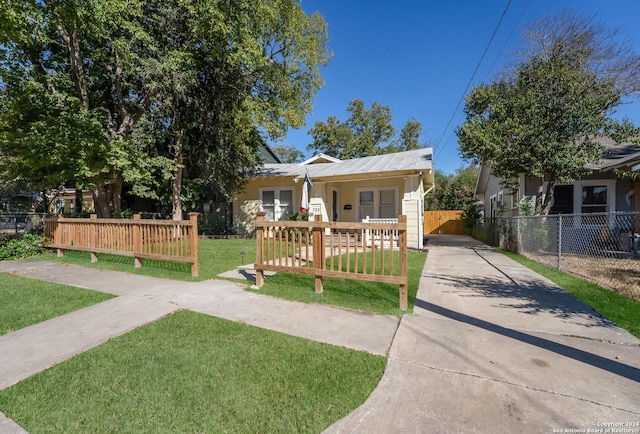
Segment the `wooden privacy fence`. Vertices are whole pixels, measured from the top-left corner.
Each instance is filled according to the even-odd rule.
[[[63,256],[63,250],[74,250],[91,252],[91,262],[97,262],[99,253],[129,256],[134,257],[134,267],[141,268],[141,258],[190,263],[192,275],[196,278],[199,274],[197,213],[189,213],[190,219],[185,221],[163,220],[141,220],[139,214],[134,215],[134,219],[98,219],[94,213],[90,219],[56,217],[44,219],[45,227],[45,237],[49,240],[48,247],[57,249],[59,257]]]
[[[323,277],[332,277],[398,284],[399,290],[400,309],[407,310],[408,306],[407,281],[407,229],[406,216],[400,216],[398,223],[372,223],[326,222],[321,221],[321,215],[316,215],[314,221],[264,221],[264,213],[259,213],[256,222],[256,236],[257,244],[255,269],[256,273],[256,286],[261,287],[264,282],[264,270],[309,274],[315,275],[315,293],[323,292]],[[376,242],[376,240],[394,240],[398,242]]]
[[[462,218],[463,218],[464,211],[459,210],[442,211],[424,211],[424,219],[423,234],[441,234],[460,235],[465,233],[464,226]]]

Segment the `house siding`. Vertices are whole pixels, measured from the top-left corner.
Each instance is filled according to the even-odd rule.
[[[311,203],[318,199],[323,200],[327,214],[324,219],[332,220],[333,213],[332,192],[337,189],[339,195],[338,212],[339,221],[352,222],[358,221],[358,191],[368,189],[393,189],[397,190],[396,203],[396,215],[404,213],[407,215],[408,228],[407,232],[409,247],[414,248],[422,248],[422,241],[421,237],[423,186],[421,179],[417,176],[409,175],[404,177],[372,179],[340,182],[322,182],[314,181],[309,197]],[[275,177],[273,178],[258,178],[250,180],[246,187],[234,200],[234,225],[239,234],[251,237],[255,232],[255,218],[259,208],[259,193],[262,188],[293,187],[294,193],[294,212],[298,212],[303,183],[299,180],[296,184],[292,178]],[[344,209],[345,205],[351,205],[351,209]]]

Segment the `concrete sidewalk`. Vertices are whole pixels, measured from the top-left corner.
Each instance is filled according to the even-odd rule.
[[[562,432],[566,429],[598,429],[611,422],[640,422],[640,341],[547,280],[469,237],[435,236],[428,241],[429,256],[422,278],[414,315],[404,315],[393,342],[385,375],[376,390],[360,408],[328,429],[326,433],[379,432],[391,433],[456,432]]]
[[[468,237],[434,236],[428,241],[429,257],[422,275],[414,314],[400,318],[275,299],[244,291],[241,285],[225,281],[179,282],[47,262],[0,262],[0,270],[33,278],[86,287],[120,296],[113,300],[0,337],[0,382],[12,384],[30,374],[16,363],[20,360],[33,360],[32,374],[85,349],[128,330],[124,323],[109,330],[109,324],[100,324],[101,319],[121,316],[133,328],[183,308],[323,342],[388,356],[387,370],[377,388],[362,406],[327,429],[327,433],[350,432],[551,432],[555,429],[597,429],[599,423],[640,421],[640,341],[547,280]],[[72,321],[80,332],[56,345],[67,347],[63,355],[46,350],[41,334],[46,329],[64,337],[68,331],[53,328]],[[0,432],[25,432],[0,414]],[[5,354],[24,346],[23,352],[12,358]],[[84,340],[95,335],[93,343],[87,344]]]
[[[113,338],[181,309],[185,309],[318,341],[384,356],[388,355],[400,318],[393,316],[346,310],[318,304],[308,304],[276,299],[243,290],[243,285],[221,280],[197,282],[184,282],[62,264],[55,262],[12,262],[0,262],[0,272],[7,272],[25,277],[81,287],[112,294],[118,297],[0,337],[0,390],[7,387]],[[25,434],[23,429],[0,413],[0,433]]]

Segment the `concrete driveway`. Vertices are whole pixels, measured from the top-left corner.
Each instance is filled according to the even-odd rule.
[[[360,408],[328,429],[327,433],[412,433],[581,432],[622,432],[639,433],[640,427],[640,341],[552,283],[483,244],[465,236],[431,236],[428,243],[429,255],[422,277],[414,314],[404,316],[392,344],[387,370],[378,388]],[[622,427],[629,431],[614,431]]]

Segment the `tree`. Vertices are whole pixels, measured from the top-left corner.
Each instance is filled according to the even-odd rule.
[[[435,189],[425,197],[425,210],[466,210],[471,206],[475,206],[475,188],[478,172],[477,166],[470,166],[458,169],[454,175],[445,175],[441,170],[436,170],[434,175]]]
[[[637,71],[640,66],[640,56],[615,45],[613,38],[615,34],[587,19],[565,13],[559,16],[546,18],[532,27],[538,37],[532,39],[525,59],[512,74],[490,85],[482,84],[475,87],[467,97],[465,107],[466,121],[456,132],[460,143],[460,151],[464,158],[490,165],[495,175],[508,181],[513,179],[523,172],[537,178],[536,213],[547,214],[552,206],[554,188],[557,182],[568,183],[583,175],[585,164],[597,162],[601,158],[603,150],[597,141],[598,137],[608,135],[619,141],[626,139],[635,130],[629,121],[617,122],[611,116],[623,96],[632,94],[640,90]]]
[[[4,10],[10,24],[0,32],[0,43],[4,49],[1,58],[0,79],[3,104],[0,143],[0,150],[12,175],[44,187],[63,185],[92,188],[96,210],[99,215],[106,217],[119,210],[126,173],[132,175],[132,179],[149,177],[139,172],[148,168],[146,156],[130,137],[139,121],[156,100],[156,90],[153,83],[153,60],[143,51],[136,51],[141,45],[153,50],[153,44],[139,21],[142,11],[139,2],[122,0],[55,2],[46,0],[41,2],[24,1],[11,3],[11,7]]]
[[[83,0],[55,2],[48,0],[41,2],[27,1],[13,2],[0,15],[8,23],[0,28],[0,152],[9,173],[51,185],[69,184],[93,188],[96,211],[105,218],[120,208],[123,185],[129,183],[136,194],[153,196],[155,187],[165,182],[171,182],[174,217],[182,216],[182,192],[184,176],[190,177],[189,184],[215,182],[225,194],[239,187],[259,163],[257,153],[263,136],[278,137],[290,126],[300,127],[322,82],[318,69],[328,62],[326,24],[319,14],[305,15],[298,0],[239,2],[228,0],[211,3],[192,1]]]
[[[276,146],[272,146],[272,149],[278,156],[283,163],[297,163],[302,162],[304,158],[304,154],[299,150],[293,146],[287,145],[280,145]]]
[[[396,132],[391,122],[392,118],[391,111],[388,106],[382,106],[375,102],[367,110],[361,100],[354,99],[348,104],[347,111],[351,114],[344,123],[334,116],[329,117],[326,122],[316,122],[314,126],[309,132],[314,142],[307,146],[307,150],[312,150],[342,159],[348,159],[401,151],[419,148],[418,140],[422,131],[421,125],[414,117],[402,128],[399,139],[392,140]]]

